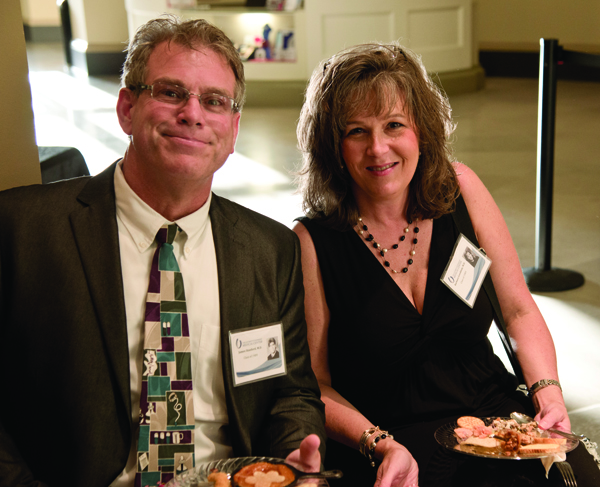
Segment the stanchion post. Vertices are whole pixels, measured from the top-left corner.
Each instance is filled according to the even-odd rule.
[[[535,268],[541,271],[551,270],[552,232],[553,194],[555,129],[556,96],[557,78],[556,74],[558,41],[554,39],[540,39],[540,65],[538,103],[537,163],[536,236]]]
[[[538,107],[537,162],[536,236],[535,267],[527,268],[523,271],[529,290],[536,292],[546,292],[561,291],[576,288],[584,284],[584,276],[574,271],[552,268],[551,263],[552,241],[553,187],[554,171],[555,122],[556,102],[557,74],[558,58],[560,47],[556,39],[542,39],[540,41],[540,61]]]

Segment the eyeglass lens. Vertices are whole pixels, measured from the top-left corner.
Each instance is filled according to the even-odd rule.
[[[199,95],[191,93],[186,89],[177,85],[157,82],[152,85],[152,97],[158,101],[165,103],[176,105],[180,105],[186,102],[190,96],[195,96],[199,98],[200,103],[204,109],[212,113],[219,114],[223,114],[231,112],[233,104],[232,100],[225,96],[213,93],[206,93]]]

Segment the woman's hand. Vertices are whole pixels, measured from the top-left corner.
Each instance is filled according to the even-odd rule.
[[[416,462],[408,450],[404,446],[389,438],[379,442],[376,449],[377,457],[382,458],[382,462],[378,469],[376,480],[374,487],[418,487],[418,467]]]
[[[540,390],[533,395],[533,402],[535,407],[538,412],[535,417],[539,427],[543,430],[550,428],[558,429],[567,432],[571,432],[571,425],[561,391],[558,387],[552,386]]]

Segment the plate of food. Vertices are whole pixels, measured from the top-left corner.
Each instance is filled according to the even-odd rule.
[[[180,474],[167,483],[165,487],[202,487],[206,486],[223,487],[290,487],[295,486],[310,487],[327,486],[326,478],[341,478],[341,471],[334,471],[310,474],[298,471],[282,459],[266,457],[239,457],[204,463],[196,466],[193,470]]]
[[[449,423],[439,428],[435,433],[435,438],[439,444],[451,450],[469,455],[488,458],[516,460],[525,459],[538,459],[572,451],[578,445],[578,440],[560,437],[539,429],[536,422],[520,423],[510,418],[478,418],[470,416],[463,416],[455,422]]]

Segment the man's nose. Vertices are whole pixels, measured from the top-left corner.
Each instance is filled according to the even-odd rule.
[[[200,96],[202,95],[190,94],[190,96],[184,104],[180,108],[178,114],[178,120],[182,123],[190,125],[201,125],[205,122],[206,116],[205,110],[201,103]]]

